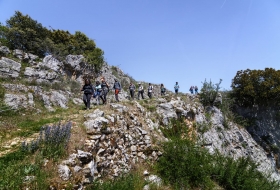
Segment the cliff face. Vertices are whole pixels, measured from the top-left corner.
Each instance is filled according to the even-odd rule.
[[[249,121],[250,121],[248,126],[247,129],[250,134],[255,141],[264,148],[265,151],[269,154],[274,156],[276,160],[276,164],[277,168],[280,168],[279,155],[280,151],[279,146],[280,148],[280,110],[278,106],[272,105],[270,106],[263,107],[243,108],[239,108],[238,107],[237,112]]]
[[[197,96],[186,95],[179,97],[168,91],[165,97],[160,97],[160,85],[154,84],[154,98],[138,101],[129,100],[128,89],[129,82],[138,83],[135,80],[116,67],[105,64],[96,80],[103,76],[112,88],[115,78],[120,81],[123,87],[120,96],[121,103],[114,103],[114,95],[111,91],[108,96],[108,105],[96,107],[94,100],[92,104],[93,110],[86,111],[82,110],[71,118],[78,117],[82,114],[83,122],[78,124],[85,127],[86,137],[83,142],[82,150],[73,150],[67,159],[61,162],[58,168],[59,173],[62,180],[69,180],[71,176],[82,176],[81,186],[98,178],[105,173],[110,177],[117,177],[123,172],[127,172],[137,163],[143,163],[148,160],[154,162],[161,156],[160,143],[167,140],[162,133],[159,127],[167,127],[171,118],[183,117],[193,134],[197,136],[198,142],[211,152],[217,151],[224,155],[236,158],[248,156],[259,165],[258,170],[264,173],[271,174],[271,179],[280,180],[276,166],[278,162],[272,151],[268,151],[263,144],[268,143],[279,145],[280,134],[277,130],[279,123],[275,115],[277,115],[275,110],[259,110],[255,113],[260,116],[255,126],[249,127],[248,131],[231,122],[227,122],[219,109],[215,107],[210,107],[206,109],[200,104]],[[14,109],[24,108],[34,110],[39,113],[43,108],[52,111],[59,107],[66,109],[72,104],[83,105],[79,91],[85,66],[82,55],[67,55],[65,62],[60,62],[49,55],[42,60],[35,56],[17,50],[13,53],[17,60],[3,56],[0,62],[0,77],[4,78],[0,84],[6,91],[4,98],[4,102]],[[142,82],[146,90],[147,83]],[[44,107],[38,106],[41,101]]]

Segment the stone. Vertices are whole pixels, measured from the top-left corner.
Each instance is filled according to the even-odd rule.
[[[157,185],[157,186],[161,186],[162,184],[162,179],[159,177],[155,175],[151,175],[147,177],[146,176],[145,180],[151,183],[153,183]]]
[[[93,113],[85,114],[84,116],[87,120],[89,118],[90,119],[94,119],[98,117],[104,117],[104,111],[102,111],[98,109],[96,109],[96,111],[95,109]]]
[[[85,122],[84,123],[85,128],[86,126],[86,130],[87,134],[101,134],[101,128],[109,123],[109,121],[103,117],[97,117],[97,118],[93,120],[89,120]]]
[[[94,176],[95,171],[95,167],[93,159],[92,161],[84,166],[83,171],[84,175],[88,177],[93,176]]]
[[[41,67],[45,67],[50,69],[58,73],[59,73],[61,68],[62,68],[63,64],[63,63],[59,61],[54,57],[52,55],[48,55],[46,56],[45,56],[42,63],[39,63],[40,68]]]
[[[21,64],[11,59],[10,59],[3,57],[2,57],[0,61],[0,77],[5,78],[10,77],[15,78],[19,77],[20,67],[21,69]]]
[[[80,105],[84,104],[82,99],[78,98],[73,98],[72,100],[74,104],[79,105]]]
[[[133,152],[137,151],[137,147],[133,145],[132,147],[131,145],[131,151]]]
[[[10,54],[10,51],[8,47],[4,46],[0,46],[0,56],[1,54],[4,55]]]
[[[26,60],[31,64],[35,64],[36,63],[35,60],[39,58],[39,57],[30,53],[26,53],[24,56],[24,60]]]
[[[19,59],[23,59],[24,55],[24,52],[22,50],[16,49],[14,50],[13,51],[13,55]]]
[[[76,165],[73,169],[75,173],[77,173],[83,169],[82,167]]]
[[[53,104],[59,106],[63,108],[67,108],[68,98],[64,93],[61,92],[63,91],[51,91],[50,100]]]
[[[71,172],[68,166],[66,165],[60,165],[58,166],[58,170],[59,176],[60,176],[62,180],[66,181],[70,179],[71,175]]]
[[[82,151],[80,150],[78,150],[77,157],[83,164],[86,164],[92,161],[93,157],[91,153]]]
[[[144,176],[148,176],[150,174],[146,169],[143,173]]]
[[[23,107],[23,108],[27,108],[28,104],[27,99],[25,95],[15,94],[7,94],[9,93],[5,94],[4,99],[5,104],[9,106],[13,109],[17,109]]]
[[[89,139],[96,140],[98,139],[102,136],[100,135],[92,135],[88,137],[91,138]]]
[[[56,72],[44,70],[32,68],[33,67],[26,67],[25,69],[24,76],[28,78],[30,79],[28,80],[36,80],[37,84],[38,83],[46,82],[47,83],[55,81],[58,77],[58,74]]]
[[[35,104],[33,98],[33,94],[32,93],[28,93],[28,104],[31,106],[35,106]]]
[[[129,109],[125,106],[120,104],[112,103],[111,102],[110,107],[115,110],[116,110],[121,113],[129,111],[127,110]]]

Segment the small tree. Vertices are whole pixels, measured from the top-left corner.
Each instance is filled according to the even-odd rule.
[[[220,87],[220,85],[222,81],[222,79],[220,79],[219,83],[215,84],[214,85],[210,79],[210,82],[207,82],[205,78],[205,81],[202,83],[203,85],[201,89],[200,98],[201,103],[205,106],[213,106],[218,94]]]

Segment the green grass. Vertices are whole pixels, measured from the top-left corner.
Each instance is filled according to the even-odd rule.
[[[37,121],[36,120],[28,119],[19,123],[18,126],[18,127],[23,130],[16,132],[16,134],[15,135],[27,137],[36,132],[39,132],[42,126],[47,124],[57,122],[61,120],[61,118],[58,118],[54,117],[52,118],[43,118]]]
[[[144,186],[146,183],[144,179],[139,174],[133,173],[128,173],[130,174],[123,175],[119,177],[114,180],[108,180],[103,183],[97,182],[87,187],[86,190],[142,190]]]
[[[47,179],[49,176],[42,168],[42,162],[43,158],[39,155],[35,155],[27,154],[19,150],[15,152],[8,154],[0,158],[0,189],[25,189],[27,186],[31,189],[48,189]],[[35,179],[32,181],[24,183],[25,176],[35,176]],[[33,164],[30,160],[34,160]]]

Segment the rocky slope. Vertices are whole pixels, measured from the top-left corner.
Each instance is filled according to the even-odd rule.
[[[183,117],[191,130],[198,137],[198,142],[211,152],[218,151],[222,154],[236,158],[248,156],[259,165],[258,170],[271,175],[271,179],[280,180],[276,166],[277,161],[273,152],[265,150],[258,144],[246,130],[230,122],[225,124],[225,118],[219,109],[212,107],[205,109],[199,102],[197,96],[186,95],[182,97],[177,97],[170,92],[164,97],[160,97],[159,85],[154,84],[155,90],[155,98],[151,100],[129,101],[127,88],[130,81],[137,82],[118,68],[104,64],[101,74],[111,85],[116,77],[122,84],[124,88],[120,95],[121,103],[114,103],[114,93],[109,94],[109,105],[94,107],[95,102],[93,101],[93,109],[85,112],[83,116],[85,121],[79,125],[85,127],[87,136],[83,148],[69,154],[69,158],[61,162],[57,169],[62,181],[75,181],[76,187],[81,189],[85,185],[102,176],[113,178],[131,170],[135,164],[143,163],[148,160],[152,162],[156,161],[161,154],[160,147],[161,142],[168,140],[162,134],[160,127],[167,127],[171,118]],[[6,90],[4,99],[5,103],[14,109],[22,108],[35,110],[39,113],[43,108],[53,112],[58,106],[65,109],[72,103],[82,105],[81,96],[79,92],[83,71],[85,64],[81,55],[68,55],[64,62],[60,62],[50,55],[41,60],[36,56],[17,50],[12,51],[13,57],[10,50],[2,46],[0,50],[3,56],[0,61],[0,77],[4,80],[0,83]],[[73,84],[68,86],[70,78]],[[41,101],[45,107],[39,107]],[[63,84],[62,87],[56,84]]]

